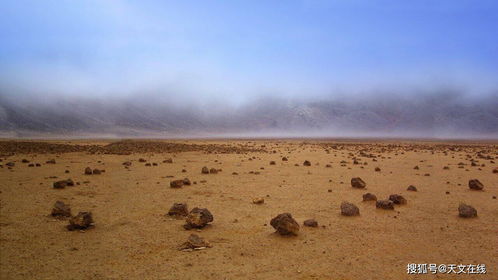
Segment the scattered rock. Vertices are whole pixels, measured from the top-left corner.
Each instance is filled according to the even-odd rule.
[[[209,171],[210,174],[217,174],[218,172],[218,170],[214,168],[211,168]]]
[[[168,214],[170,216],[186,216],[189,214],[188,211],[188,207],[186,203],[174,203],[172,207],[169,209]]]
[[[394,205],[393,201],[389,200],[377,200],[376,204],[376,208],[377,208],[388,210],[394,210]]]
[[[270,161],[270,165],[276,165],[276,162],[274,161]]]
[[[210,243],[205,240],[205,239],[201,237],[196,234],[191,234],[188,238],[186,242],[180,245],[178,249],[181,251],[188,251],[199,250],[211,247]]]
[[[191,185],[191,183],[190,179],[186,178],[184,178],[183,181],[183,185]]]
[[[97,169],[93,169],[93,175],[100,175],[101,174],[101,170]]]
[[[366,183],[360,178],[358,177],[356,177],[351,179],[351,186],[354,188],[364,188],[366,187]]]
[[[345,216],[355,216],[360,215],[359,208],[355,205],[351,203],[347,202],[342,202],[340,207],[341,211],[341,214]]]
[[[305,160],[303,164],[303,166],[311,166],[311,162],[307,160]]]
[[[316,220],[312,219],[307,219],[309,220],[306,220],[303,222],[304,226],[311,227],[318,227],[318,222]]]
[[[84,174],[87,175],[92,175],[92,169],[90,167],[86,167],[84,171]]]
[[[470,218],[477,217],[477,210],[473,207],[469,205],[462,203],[461,203],[458,208],[459,214],[460,217],[465,218]]]
[[[288,158],[286,157],[282,157],[282,161],[288,161]]]
[[[208,209],[195,207],[195,208],[191,210],[186,219],[186,223],[184,226],[185,229],[200,228],[202,228],[206,226],[206,225],[214,220],[212,215]]]
[[[414,185],[410,185],[409,187],[408,185],[407,191],[415,191],[416,193],[417,189]]]
[[[204,174],[209,174],[209,171],[208,166],[207,168],[206,166],[202,168],[201,173]]]
[[[478,179],[471,179],[473,180],[469,180],[468,185],[470,189],[475,190],[483,190],[484,186]]]
[[[46,160],[46,164],[56,164],[56,163],[55,159],[51,159],[47,161]]]
[[[57,181],[53,183],[53,188],[56,189],[64,189],[67,185],[67,180],[60,180],[62,181]]]
[[[382,170],[378,167],[376,167],[375,170],[376,172],[380,172]]]
[[[71,211],[70,206],[61,201],[56,201],[56,202],[53,207],[51,214],[52,216],[57,217],[71,217]]]
[[[367,193],[363,194],[363,201],[377,201],[377,199],[376,195],[375,195],[371,193]]]
[[[298,223],[295,221],[290,213],[282,213],[273,218],[270,223],[273,228],[275,228],[277,232],[281,235],[297,235],[299,231],[300,227]]]
[[[405,204],[407,203],[407,200],[401,195],[395,194],[393,194],[389,196],[389,200],[390,200],[395,204],[400,204],[398,205]]]
[[[256,198],[255,198],[252,200],[253,204],[263,204],[264,202],[264,198],[260,197]]]
[[[90,212],[79,212],[76,216],[72,217],[69,221],[69,226],[68,224],[67,229],[71,231],[76,230],[83,230],[88,228],[92,226],[94,222],[92,217],[92,213]]]
[[[163,160],[163,163],[173,163],[173,162],[172,158],[168,158],[168,159]]]
[[[181,188],[183,186],[184,182],[184,180],[174,180],[170,182],[170,187],[173,188]]]

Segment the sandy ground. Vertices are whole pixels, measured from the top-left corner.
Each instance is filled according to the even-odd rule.
[[[498,279],[498,199],[498,174],[492,172],[498,160],[498,143],[383,142],[319,141],[245,141],[200,141],[182,143],[235,148],[220,152],[215,149],[184,149],[156,152],[138,147],[127,154],[59,151],[55,154],[49,151],[31,152],[13,149],[12,145],[3,148],[0,172],[0,279]],[[215,220],[204,229],[187,231],[182,227],[185,222],[165,215],[174,202],[186,202],[190,209],[197,206],[209,209]],[[407,275],[408,263],[465,264],[486,264],[487,273],[476,275],[437,274]],[[83,231],[67,231],[68,220],[55,219],[49,215],[56,200],[70,204],[73,214],[83,211],[92,211],[96,227]],[[270,225],[270,219],[283,212],[290,212],[301,226],[298,236],[279,236]],[[402,194],[408,201],[407,205],[396,205],[394,211],[376,209],[375,202],[362,202],[362,195],[367,192],[373,193],[381,200],[392,194]],[[212,248],[190,252],[179,251],[178,247],[193,232],[210,241]],[[465,219],[457,216],[460,201],[473,206],[478,210],[478,218]],[[344,200],[359,206],[360,216],[352,217],[340,216],[340,205]],[[80,185],[58,189],[51,187],[54,181],[70,178]],[[177,189],[170,188],[170,180],[186,178],[197,183]],[[366,189],[353,189],[350,183],[351,177],[361,177],[367,184]],[[479,179],[485,186],[483,192],[468,189],[469,179]],[[83,175],[86,166],[107,170],[100,175]],[[107,141],[75,142],[61,141],[70,145],[105,145]],[[202,166],[223,169],[217,174],[201,175]],[[319,228],[303,227],[302,222],[311,217],[319,222]],[[265,203],[259,206],[251,202],[254,197],[264,197]],[[138,161],[139,157],[159,165],[150,167]],[[41,167],[29,167],[22,159],[35,163],[41,163]],[[407,192],[408,185],[416,185],[418,192]],[[130,160],[132,164],[128,170],[121,164]],[[44,164],[48,159],[56,159],[56,164]],[[303,166],[304,159],[312,162],[310,167]],[[172,158],[174,163],[162,163],[166,158]],[[7,162],[16,162],[9,170]],[[287,162],[280,160],[284,156],[289,158]],[[355,156],[359,164],[352,164]],[[256,150],[247,152],[249,146]]]

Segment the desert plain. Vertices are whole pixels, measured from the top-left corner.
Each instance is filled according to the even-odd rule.
[[[344,140],[261,139],[231,140],[1,140],[0,146],[0,279],[498,279],[498,143],[492,141],[482,142],[405,141],[399,140]],[[408,264],[485,264],[486,274],[465,274],[447,273],[407,274]],[[189,211],[196,207],[207,208],[214,220],[202,228],[184,229],[186,218],[167,214],[174,203],[186,203]],[[81,212],[92,212],[93,224],[88,229],[67,230],[69,217],[53,217],[51,212],[56,200],[68,204],[73,216]],[[269,221],[281,213],[290,213],[299,225],[298,234],[284,235],[277,234]],[[373,193],[379,201],[397,193],[406,199],[406,204],[394,204],[394,210],[378,209],[375,201],[363,201],[364,193]],[[209,246],[188,250],[180,250],[191,234],[201,236]],[[458,209],[461,202],[476,208],[477,217],[461,218]],[[358,206],[359,215],[351,216],[340,215],[343,201]],[[71,178],[75,185],[54,189],[54,182]],[[363,188],[352,188],[351,179],[359,177],[367,185]],[[469,181],[476,179],[485,187],[481,190],[469,189]],[[172,188],[171,181],[186,179],[191,183]],[[303,226],[303,221],[314,218],[318,227]],[[100,170],[100,174],[84,174],[87,167]],[[217,171],[202,174],[203,166]],[[411,184],[417,191],[406,190]]]

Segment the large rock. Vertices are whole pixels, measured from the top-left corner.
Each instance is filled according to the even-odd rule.
[[[472,179],[471,181],[470,179],[468,184],[470,189],[475,190],[483,190],[484,186],[480,181],[476,179]]]
[[[174,180],[170,182],[170,187],[173,188],[181,188],[183,186],[184,182],[184,180]]]
[[[70,206],[61,201],[56,201],[53,207],[51,214],[52,216],[61,218],[64,217],[71,217],[71,211]]]
[[[92,169],[90,167],[86,167],[84,171],[84,174],[87,175],[92,175]]]
[[[359,208],[355,205],[351,203],[347,202],[342,202],[340,208],[341,210],[341,214],[345,216],[356,216],[360,215]]]
[[[465,218],[470,218],[477,217],[477,210],[473,207],[469,205],[462,203],[461,203],[458,208],[459,214],[460,217]]]
[[[204,166],[201,171],[202,174],[209,174],[209,168],[205,166]]]
[[[214,220],[212,215],[208,209],[195,207],[191,210],[186,219],[186,223],[184,226],[185,229],[200,228],[202,228],[206,226],[206,225]]]
[[[393,194],[389,196],[389,200],[390,200],[395,204],[406,204],[407,202],[407,200],[401,195],[397,194]]]
[[[94,222],[92,217],[92,213],[90,212],[79,212],[76,216],[72,217],[69,221],[69,226],[68,224],[67,229],[71,231],[76,230],[83,230],[88,228],[92,226]]]
[[[311,162],[307,160],[306,159],[303,163],[303,166],[311,166]]]
[[[371,193],[367,193],[363,194],[363,201],[377,201],[377,199],[376,195],[375,195]]]
[[[388,210],[394,210],[394,205],[393,201],[389,200],[377,200],[376,204],[376,208]]]
[[[270,222],[271,226],[276,229],[277,232],[281,235],[297,235],[299,231],[300,227],[298,223],[295,221],[290,213],[282,213],[273,218]]]
[[[358,177],[356,177],[351,179],[351,186],[354,188],[364,188],[366,187],[366,183],[360,178]]]
[[[187,216],[188,214],[188,207],[186,203],[174,203],[172,207],[169,209],[168,214],[168,215],[173,216]]]
[[[196,234],[192,234],[188,237],[187,241],[179,246],[179,250],[183,251],[187,251],[198,250],[211,247],[211,245],[205,239],[201,237]]]

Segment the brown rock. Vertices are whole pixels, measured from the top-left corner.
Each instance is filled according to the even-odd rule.
[[[188,207],[186,203],[174,203],[172,207],[169,209],[168,214],[170,216],[187,216],[188,214]]]
[[[184,178],[183,181],[183,185],[191,185],[191,183],[190,179],[186,178]]]
[[[307,219],[309,220],[306,220],[303,222],[304,226],[311,227],[318,227],[318,222],[316,220],[312,219]]]
[[[97,169],[93,169],[93,175],[100,175],[101,174],[101,170]]]
[[[93,225],[94,222],[92,217],[92,213],[90,212],[79,212],[76,216],[72,217],[69,221],[69,226],[68,224],[67,229],[71,231],[76,230],[83,230],[88,228]]]
[[[407,191],[415,191],[416,193],[417,189],[415,186],[411,185],[409,187],[408,185]]]
[[[210,174],[217,174],[218,172],[218,170],[214,168],[211,168],[209,171]]]
[[[90,167],[86,167],[84,171],[84,174],[87,175],[92,175],[92,169]]]
[[[401,195],[395,194],[393,194],[389,196],[389,200],[390,200],[395,204],[406,204],[407,202],[407,200]]]
[[[376,208],[388,210],[394,210],[394,205],[393,201],[389,200],[377,200],[376,204]]]
[[[168,158],[168,159],[163,160],[163,163],[173,163],[173,162],[172,158]]]
[[[276,229],[277,232],[281,235],[297,235],[299,231],[300,227],[298,223],[295,221],[290,213],[282,213],[273,218],[270,222],[271,226]]]
[[[183,186],[184,182],[184,180],[174,180],[170,182],[170,187],[173,188],[181,188]]]
[[[276,165],[276,162],[274,161],[270,161],[270,165]]]
[[[382,170],[378,167],[376,167],[375,170],[376,172],[380,172]]]
[[[303,163],[303,166],[311,166],[311,162],[307,160],[306,159]]]
[[[252,200],[253,204],[263,204],[264,202],[264,198],[260,197],[256,198],[255,198]]]
[[[465,218],[470,218],[477,217],[477,210],[473,207],[469,205],[462,203],[461,203],[458,208],[459,214],[460,217]]]
[[[180,245],[178,249],[182,251],[189,251],[202,249],[206,248],[210,248],[212,246],[205,239],[201,237],[196,234],[191,234],[188,238],[186,242]]]
[[[354,188],[364,188],[366,187],[366,183],[360,178],[358,177],[356,177],[351,179],[351,186]]]
[[[56,164],[56,163],[55,159],[51,159],[47,161],[46,160],[46,164]]]
[[[201,171],[202,174],[209,174],[209,170],[208,167],[203,167]]]
[[[191,210],[186,219],[186,223],[184,226],[185,229],[200,228],[202,228],[206,226],[206,225],[214,220],[212,215],[208,209],[195,207],[195,208]]]
[[[56,202],[53,207],[51,214],[52,216],[57,217],[71,217],[71,211],[70,206],[61,201],[56,201]]]
[[[377,201],[377,199],[376,195],[375,195],[371,193],[367,193],[363,194],[363,201]]]
[[[60,181],[54,182],[53,184],[53,188],[56,189],[62,189],[66,187],[67,185],[67,180],[62,180]]]
[[[483,190],[484,186],[483,185],[480,181],[476,179],[471,179],[473,180],[469,180],[468,185],[470,189],[475,190]]]
[[[342,202],[340,207],[341,211],[341,214],[345,216],[355,216],[360,215],[359,208],[355,205],[351,203],[347,202]]]

